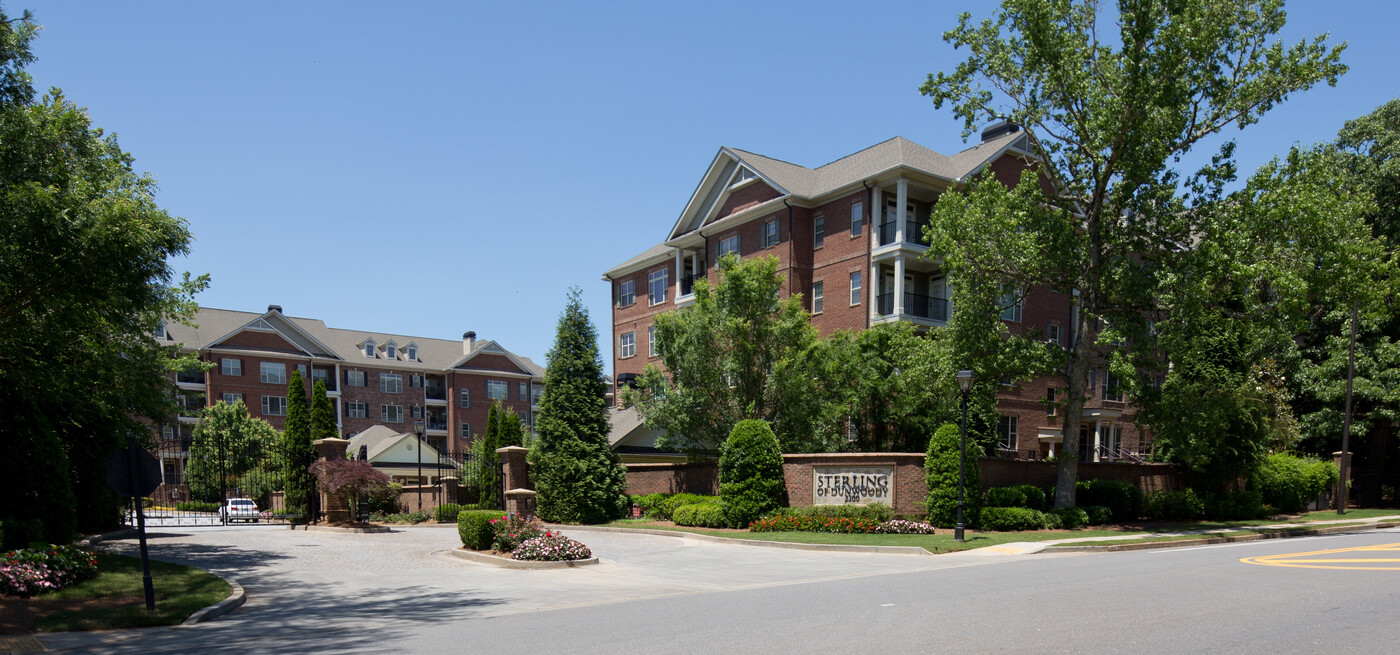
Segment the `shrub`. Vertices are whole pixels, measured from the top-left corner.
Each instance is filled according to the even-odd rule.
[[[877,525],[874,532],[885,534],[935,534],[935,526],[923,522],[919,522],[903,520],[889,520]]]
[[[1030,509],[1042,511],[1047,508],[1047,493],[1042,489],[1033,485],[1026,484],[1014,487],[1025,494],[1027,502],[1026,507]]]
[[[435,519],[439,522],[455,522],[458,514],[462,509],[461,505],[454,503],[447,503],[438,506],[435,510]]]
[[[1334,462],[1299,457],[1283,453],[1277,453],[1268,456],[1252,478],[1252,486],[1261,492],[1263,502],[1273,506],[1283,513],[1298,513],[1311,501],[1327,490],[1335,487],[1340,477]]]
[[[513,551],[512,558],[519,560],[546,561],[568,561],[586,559],[592,556],[590,549],[581,543],[561,535],[546,533],[523,542]]]
[[[194,501],[177,502],[174,508],[178,511],[193,512],[217,512],[219,508],[219,504],[214,502]]]
[[[457,522],[459,536],[464,547],[473,550],[485,550],[490,548],[495,538],[495,531],[490,521],[505,516],[505,512],[497,510],[465,510],[458,513]]]
[[[1205,507],[1203,501],[1194,491],[1189,489],[1182,491],[1158,491],[1146,496],[1146,514],[1149,518],[1159,520],[1194,520],[1202,518],[1205,513]]]
[[[749,527],[751,532],[783,532],[794,531],[836,533],[874,533],[881,522],[860,518],[842,518],[807,515],[769,516],[752,522]]]
[[[0,594],[14,596],[26,597],[49,591],[54,591],[95,577],[98,573],[96,557],[90,552],[71,546],[46,546],[6,552],[0,557]]]
[[[401,483],[391,482],[388,489],[381,494],[369,497],[362,505],[361,510],[368,513],[395,514],[403,512],[405,508],[399,503],[403,485]]]
[[[496,550],[502,552],[514,552],[521,543],[546,533],[541,523],[533,520],[517,516],[515,517],[500,517],[489,522],[494,532],[492,547]]]
[[[893,510],[890,506],[883,503],[873,503],[866,505],[820,505],[779,508],[769,515],[804,516],[818,516],[838,518],[859,518],[872,520],[878,522],[886,522],[894,519]]]
[[[764,514],[787,504],[782,454],[778,441],[767,422],[759,419],[749,419],[737,423],[722,446],[718,467],[720,495],[724,502],[730,522],[735,525],[746,525]]]
[[[946,424],[938,428],[929,442],[925,466],[929,493],[927,503],[929,522],[939,527],[952,528],[956,524],[959,492],[960,431],[957,425]],[[978,461],[983,452],[974,438],[968,440],[965,461],[965,510],[964,523],[966,527],[977,527],[980,515],[982,497]]]
[[[650,508],[649,515],[659,520],[672,520],[675,509],[684,505],[708,503],[720,504],[721,500],[718,496],[705,496],[687,493],[678,494],[652,494],[659,497]]]
[[[1040,511],[1022,507],[1011,507],[993,506],[981,508],[980,524],[982,530],[995,531],[1014,531],[1039,530],[1046,527],[1045,515]]]
[[[1084,506],[1080,508],[1085,512],[1087,519],[1086,525],[1094,526],[1099,525],[1104,525],[1113,522],[1113,514],[1110,508],[1102,506]]]
[[[1135,520],[1143,516],[1144,504],[1144,493],[1135,485],[1127,482],[1112,480],[1091,480],[1078,482],[1076,492],[1076,498],[1078,506],[1101,506],[1109,508],[1113,521],[1122,523]]]
[[[1221,520],[1249,520],[1261,518],[1267,516],[1261,493],[1255,489],[1246,491],[1227,491],[1215,494],[1206,495],[1203,499],[1205,506],[1205,515],[1210,518]]]
[[[369,516],[369,520],[377,522],[399,524],[415,524],[425,522],[430,518],[430,514],[426,511],[416,511],[412,512],[402,512],[389,514],[379,513],[374,513]]]
[[[674,523],[679,526],[721,528],[736,527],[729,517],[726,506],[722,503],[714,502],[684,505],[675,510],[673,516]]]
[[[1055,508],[1046,513],[1055,516],[1059,519],[1059,529],[1079,529],[1089,524],[1089,517],[1087,513],[1083,508],[1077,507],[1071,507],[1067,508]]]
[[[1018,487],[995,487],[987,490],[985,496],[984,506],[991,508],[1028,508],[1028,501],[1024,491]]]

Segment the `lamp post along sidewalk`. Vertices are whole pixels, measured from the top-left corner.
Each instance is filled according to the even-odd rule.
[[[968,396],[975,374],[970,370],[963,369],[956,374],[956,380],[961,393],[960,453],[959,462],[959,495],[957,517],[954,536],[955,542],[964,543],[965,472],[967,408],[968,404]]]

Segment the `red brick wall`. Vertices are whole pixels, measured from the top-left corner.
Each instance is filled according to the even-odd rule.
[[[306,358],[299,358],[268,356],[255,356],[251,354],[205,353],[204,358],[214,364],[207,374],[207,402],[211,405],[221,400],[224,393],[241,393],[251,416],[262,418],[280,430],[284,428],[285,416],[264,415],[262,411],[262,396],[287,397],[287,384],[265,384],[260,381],[260,364],[264,362],[284,364],[288,381],[298,365],[304,365],[308,367],[304,382],[308,398],[311,390],[310,373],[310,361]],[[241,360],[242,375],[237,376],[225,376],[222,372],[221,360],[227,358]]]
[[[648,350],[648,329],[652,324],[652,317],[659,313],[670,311],[675,308],[677,275],[674,257],[663,264],[654,265],[629,275],[623,276],[614,281],[612,346],[614,354],[613,369],[614,381],[619,375],[629,373],[640,375],[648,363],[660,364],[659,358],[651,357]],[[667,269],[668,291],[666,301],[653,306],[649,304],[647,283],[650,272],[662,269]],[[618,283],[627,279],[635,279],[636,301],[627,307],[616,307],[617,294],[616,290]],[[628,332],[636,332],[636,356],[624,359],[620,358],[619,341],[621,335]]]
[[[293,353],[304,356],[302,351],[276,333],[246,330],[222,342],[219,347],[234,348],[243,348],[270,351]]]
[[[485,372],[470,372],[454,371],[448,377],[448,427],[451,435],[448,441],[450,452],[461,452],[470,446],[471,441],[460,439],[460,424],[471,423],[472,441],[486,430],[490,406],[494,402],[486,397],[486,380],[499,380],[507,382],[508,397],[502,401],[503,406],[527,416],[531,408],[527,390],[525,401],[517,400],[517,384],[525,378],[500,376]],[[460,390],[464,388],[469,389],[471,394],[471,408],[460,407]]]
[[[655,493],[691,493],[703,495],[718,495],[718,479],[717,464],[713,462],[697,462],[693,463],[626,463],[628,493],[632,495],[645,495]]]
[[[753,181],[733,192],[722,205],[716,216],[717,220],[758,204],[779,197],[779,193],[774,189],[761,181]]]
[[[341,376],[341,411],[342,433],[353,434],[380,424],[400,432],[414,432],[414,420],[411,407],[425,405],[425,388],[410,386],[410,376],[415,372],[402,369],[343,366]],[[402,393],[381,392],[381,377],[385,374],[399,374],[402,380]],[[344,384],[345,371],[358,370],[366,372],[367,387],[354,387]],[[381,406],[387,404],[401,406],[401,421],[396,423],[382,421]],[[365,418],[352,418],[347,415],[348,404],[352,401],[359,401],[367,404]]]

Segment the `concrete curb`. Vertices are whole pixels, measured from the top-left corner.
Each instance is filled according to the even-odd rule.
[[[703,534],[680,531],[624,528],[601,526],[582,526],[546,524],[549,529],[606,532],[634,533],[681,538],[690,538],[708,542],[763,547],[832,552],[848,552],[917,555],[935,555],[923,548],[914,546],[872,546],[829,544],[815,544],[717,537]]]
[[[180,623],[177,627],[189,626],[224,615],[243,605],[246,600],[246,590],[234,579],[210,572],[229,584],[231,588],[230,595],[223,600],[213,605],[200,609]]]
[[[123,529],[84,538],[77,541],[78,545],[89,547],[95,546],[103,541],[123,539],[136,537],[140,534],[137,528],[126,528]]]
[[[593,557],[581,560],[559,561],[536,561],[516,560],[478,552],[458,549],[442,551],[454,557],[478,563],[486,564],[502,568],[528,570],[543,570],[573,568],[599,564],[599,558]]]
[[[1170,541],[1155,542],[1123,543],[1099,546],[1067,546],[1047,545],[1042,552],[1114,552],[1208,545],[1310,536],[1315,536],[1400,527],[1400,522],[1380,522],[1371,524],[1358,524],[1354,525],[1259,532],[1247,532],[1243,534],[1227,535]]]
[[[288,529],[295,530],[301,530],[311,532],[345,533],[362,534],[371,534],[388,533],[392,531],[388,526],[373,526],[361,528],[340,527],[332,526],[308,525],[293,525]]]

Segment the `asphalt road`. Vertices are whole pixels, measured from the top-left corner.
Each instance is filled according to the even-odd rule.
[[[1400,651],[1400,529],[1200,547],[1112,553],[991,556],[976,553],[933,556],[812,552],[707,543],[687,539],[577,532],[604,561],[600,566],[556,571],[509,571],[449,558],[440,551],[456,545],[455,531],[443,528],[408,529],[389,535],[333,535],[239,527],[174,531],[152,538],[152,553],[167,559],[198,564],[238,578],[249,591],[248,604],[227,616],[199,626],[41,638],[50,649],[100,653],[246,652],[567,653],[977,653],[1000,652],[1073,653],[1384,653]],[[1344,550],[1392,544],[1396,550]]]

